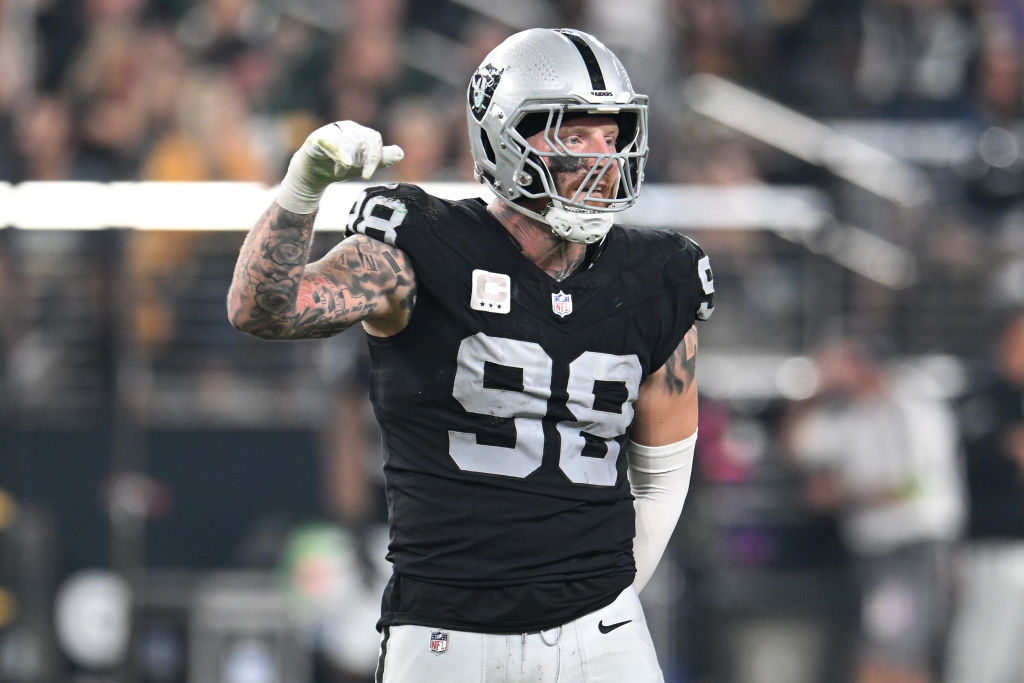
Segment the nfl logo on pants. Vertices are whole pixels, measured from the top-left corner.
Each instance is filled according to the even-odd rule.
[[[441,631],[435,631],[430,634],[429,647],[430,651],[436,654],[444,653],[447,649],[448,643],[448,633]]]

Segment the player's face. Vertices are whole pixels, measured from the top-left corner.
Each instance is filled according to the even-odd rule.
[[[580,202],[589,190],[591,197],[609,199],[616,197],[619,179],[619,170],[617,164],[607,159],[582,158],[563,156],[544,159],[548,166],[560,195]],[[582,116],[565,120],[558,133],[558,139],[571,152],[585,154],[615,154],[619,130],[614,119],[604,116]],[[556,151],[545,141],[545,132],[541,131],[527,139],[539,151]]]

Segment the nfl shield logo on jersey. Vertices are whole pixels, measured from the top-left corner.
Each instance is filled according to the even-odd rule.
[[[554,313],[563,318],[572,313],[572,295],[564,293],[564,291],[560,291],[557,293],[552,293],[552,309]]]
[[[436,654],[444,653],[447,649],[448,643],[448,634],[443,631],[435,631],[430,634],[429,647],[430,651]]]

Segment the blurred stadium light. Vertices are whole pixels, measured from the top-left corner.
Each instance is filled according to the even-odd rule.
[[[98,182],[60,181],[52,182],[0,183],[0,226],[34,230],[88,230],[112,228],[130,228],[144,230],[248,230],[273,199],[276,189],[257,183],[219,182]],[[755,185],[720,187],[719,186],[647,185],[638,204],[623,215],[623,222],[640,227],[666,229],[769,229],[787,232],[813,232],[831,218],[827,196],[815,188]],[[317,230],[336,231],[344,228],[352,202],[368,183],[350,182],[329,187],[317,219]],[[448,200],[476,196],[488,199],[490,191],[478,183],[421,183],[426,191]]]
[[[855,272],[888,287],[899,288],[912,284],[916,271],[913,255],[900,247],[856,227],[839,223],[832,213],[827,195],[818,189],[802,186],[692,186],[648,185],[637,205],[625,213],[622,222],[644,228],[692,230],[771,230],[828,257]],[[154,182],[126,182],[104,183],[67,181],[0,184],[0,225],[33,230],[93,230],[117,227],[144,230],[248,230],[272,199],[274,190],[258,183],[209,182],[190,183]],[[318,231],[338,231],[344,228],[351,204],[366,183],[344,183],[330,187],[317,219]],[[424,183],[426,191],[451,199],[471,196],[488,197],[485,187],[471,183]],[[827,239],[814,236],[828,226]]]

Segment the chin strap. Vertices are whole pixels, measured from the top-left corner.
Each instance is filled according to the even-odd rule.
[[[603,239],[614,223],[614,214],[606,212],[591,212],[575,210],[568,210],[562,207],[552,205],[544,214],[543,219],[551,228],[555,235],[572,242],[590,244]]]
[[[589,244],[602,240],[606,235],[614,223],[614,215],[609,212],[595,212],[565,209],[552,203],[547,206],[542,214],[525,207],[520,202],[503,200],[517,212],[548,225],[554,235],[565,240],[578,243]]]

